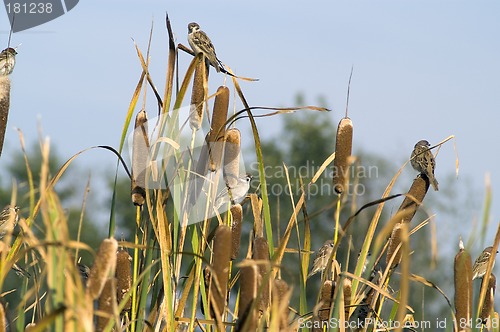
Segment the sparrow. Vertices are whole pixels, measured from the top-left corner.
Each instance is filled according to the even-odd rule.
[[[12,206],[8,205],[4,207],[4,208],[0,213],[0,240],[2,240],[8,232],[12,233],[13,230],[19,219],[18,210],[19,212],[19,207],[15,206],[16,207],[10,207]]]
[[[314,259],[312,268],[310,272],[307,277],[308,278],[309,278],[313,275],[319,272],[321,272],[327,267],[330,256],[331,256],[334,245],[334,244],[333,240],[327,240],[323,245],[318,251]]]
[[[215,199],[214,205],[217,210],[225,204],[229,203],[234,204],[240,203],[245,198],[248,191],[250,187],[250,183],[252,179],[252,175],[248,174],[239,177],[237,183],[232,187],[227,186],[218,193]]]
[[[487,265],[492,253],[493,248],[494,247],[490,246],[486,248],[483,251],[476,260],[473,266],[472,271],[473,276],[472,279],[473,280],[477,278],[482,278],[486,273]],[[492,268],[494,267],[495,261],[494,259],[493,262]]]
[[[0,76],[6,76],[11,74],[14,68],[15,64],[15,56],[18,54],[14,48],[9,47],[5,49],[0,53]]]
[[[224,67],[221,61],[217,58],[216,54],[215,49],[210,39],[206,34],[206,33],[201,30],[200,31],[200,27],[197,23],[193,22],[188,24],[188,41],[195,54],[196,55],[202,53],[206,59],[208,59],[209,63],[215,68],[217,72],[220,72]]]
[[[414,169],[420,173],[425,175],[429,180],[435,191],[438,191],[438,182],[435,178],[434,174],[435,164],[435,160],[433,155],[431,151],[429,150],[430,144],[427,140],[420,140],[415,146],[412,152],[411,157],[411,164]]]

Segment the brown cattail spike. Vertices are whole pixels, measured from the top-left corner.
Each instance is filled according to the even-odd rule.
[[[3,148],[5,134],[8,117],[10,105],[10,79],[6,76],[0,76],[0,157],[2,152]]]
[[[226,132],[226,142],[224,152],[224,176],[226,183],[229,188],[233,188],[238,182],[239,172],[240,152],[241,140],[241,135],[239,129],[231,129]]]
[[[334,169],[333,182],[335,191],[339,194],[344,192],[348,183],[349,175],[349,164],[352,151],[353,125],[350,118],[346,117],[341,120],[338,127],[336,138],[336,143],[334,165]]]
[[[409,190],[407,195],[400,206],[398,211],[407,210],[401,222],[410,222],[415,214],[418,208],[423,201],[429,187],[429,182],[427,177],[417,176],[419,177],[415,178]]]
[[[220,225],[217,229],[215,235],[213,249],[213,263],[212,261],[213,268],[212,279],[210,285],[209,293],[213,304],[215,317],[218,322],[222,322],[224,315],[227,293],[227,287],[229,275],[229,270],[231,251],[231,231],[228,226]]]
[[[132,280],[131,273],[131,266],[132,258],[127,251],[122,248],[117,253],[116,271],[117,289],[117,300],[119,304],[130,290]],[[122,308],[126,311],[130,310],[131,306],[131,298],[129,297],[125,304],[126,305]]]
[[[252,306],[257,296],[258,282],[258,275],[259,275],[257,267],[253,260],[248,259],[241,262],[242,266],[240,270],[240,296],[238,321],[239,331],[255,331],[257,326],[257,317],[256,310],[253,309]]]
[[[199,54],[195,60],[197,63],[194,75],[193,87],[192,91],[189,121],[190,127],[192,130],[196,130],[200,129],[202,121],[204,111],[205,103],[205,90],[204,86],[205,74],[205,67],[202,54]]]
[[[239,254],[240,249],[240,245],[242,225],[242,207],[239,203],[235,205],[231,206],[230,210],[232,222],[231,227],[232,237],[231,261],[237,258]]]
[[[462,322],[470,322],[472,318],[472,262],[470,254],[461,245],[459,251],[455,257],[454,266],[454,275],[455,297],[456,320],[460,330],[465,328]],[[459,325],[461,321],[463,325]],[[470,328],[470,325],[466,327]]]
[[[269,265],[263,264],[259,264],[258,270],[261,278],[261,282],[260,289],[262,290],[259,303],[258,308],[260,312],[265,312],[270,304],[270,282],[269,278],[270,266],[270,256],[269,247],[268,243],[266,239],[262,237],[258,237],[254,239],[253,250],[253,259],[258,260],[262,260],[269,261]]]
[[[93,265],[90,271],[87,283],[87,292],[93,300],[98,298],[108,277],[115,274],[116,261],[118,244],[114,238],[110,238],[108,239],[104,239],[99,248]]]
[[[344,300],[345,320],[348,320],[350,311],[351,306],[350,308],[352,293],[352,282],[350,279],[344,278],[343,284]]]
[[[279,324],[280,330],[284,330],[288,327],[289,307],[288,305],[289,301],[289,287],[287,283],[283,280],[279,279],[275,279],[273,283],[273,288],[272,299],[273,303],[277,303],[278,310],[280,310],[278,314],[279,316]]]
[[[334,281],[330,280],[326,280],[321,287],[320,300],[321,305],[317,316],[320,321],[327,321],[330,316],[330,309],[333,299],[335,289],[334,285]]]
[[[146,195],[145,189],[146,187],[146,173],[149,157],[149,143],[148,134],[147,115],[145,111],[141,110],[137,115],[135,121],[135,127],[133,135],[132,166],[132,201],[134,205],[143,206]]]
[[[107,279],[102,292],[98,300],[98,307],[100,314],[97,319],[96,331],[104,331],[106,326],[111,318],[113,320],[113,300],[115,300],[113,293],[115,292],[115,288],[116,284],[114,278],[109,278],[111,279]]]
[[[494,298],[496,287],[496,278],[494,274],[491,274],[489,280],[486,295],[484,302],[483,307],[481,311],[480,317],[483,324],[487,324],[491,317],[491,313],[493,312],[494,308]],[[487,278],[483,278],[482,283],[484,283],[486,279]]]
[[[391,236],[389,240],[389,244],[387,253],[386,258],[386,264],[389,264],[392,257],[394,256],[391,266],[391,268],[395,268],[401,261],[402,250],[400,245],[402,241],[402,236],[404,224],[402,223],[396,223],[393,228]]]
[[[217,89],[217,94],[215,98],[214,107],[210,130],[207,141],[209,145],[210,165],[210,170],[215,171],[219,169],[221,161],[224,144],[225,130],[225,126],[227,119],[229,100],[229,88],[222,86]]]

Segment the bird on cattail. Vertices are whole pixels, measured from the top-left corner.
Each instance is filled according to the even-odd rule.
[[[476,260],[473,266],[472,271],[473,276],[472,279],[473,280],[477,278],[482,278],[486,273],[487,266],[493,250],[493,246],[486,247]],[[493,262],[492,268],[494,267],[495,261],[494,259]]]
[[[246,196],[250,188],[250,183],[252,179],[252,174],[245,174],[237,178],[236,184],[231,187],[227,186],[220,191],[216,196],[214,205],[217,210],[221,208],[225,204],[229,203],[234,204],[241,203]]]
[[[312,268],[310,272],[307,277],[308,278],[309,278],[313,275],[319,272],[321,272],[327,267],[329,260],[331,256],[334,245],[334,241],[332,240],[327,240],[318,251],[314,259]]]
[[[4,208],[0,213],[0,240],[4,238],[7,233],[12,233],[13,230],[17,223],[19,219],[18,210],[19,212],[19,207],[17,206],[11,207],[11,205],[8,205],[4,207]]]
[[[18,54],[14,48],[9,47],[0,52],[0,76],[6,76],[11,74],[14,68],[16,60],[15,61],[15,56]]]
[[[415,144],[415,145],[411,155],[411,164],[414,169],[420,173],[426,175],[435,191],[438,191],[438,182],[435,178],[434,172],[435,168],[435,160],[433,155],[431,151],[429,150],[430,144],[427,140],[421,140]]]
[[[210,39],[204,31],[200,30],[200,27],[197,23],[193,22],[188,24],[188,41],[195,54],[196,55],[202,53],[206,58],[211,65],[215,68],[218,73],[225,68],[221,61],[216,56],[215,48],[212,43]]]

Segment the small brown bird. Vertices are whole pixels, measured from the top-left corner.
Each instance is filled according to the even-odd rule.
[[[429,150],[430,144],[427,140],[422,140],[417,142],[411,155],[411,164],[414,169],[420,173],[425,175],[429,180],[435,191],[438,191],[438,182],[435,178],[434,172],[435,168],[435,160],[433,155],[431,151]]]
[[[11,74],[15,66],[15,62],[16,62],[15,56],[18,54],[14,48],[9,47],[9,48],[4,49],[0,54],[0,76],[6,76]]]
[[[317,273],[322,271],[327,267],[330,256],[331,256],[334,245],[334,244],[333,240],[327,240],[323,245],[318,251],[315,257],[313,262],[313,266],[310,272],[307,277],[308,278]]]
[[[10,207],[12,206],[8,205],[4,207],[4,208],[0,213],[0,240],[4,238],[4,237],[8,232],[12,233],[13,230],[19,219],[18,210],[19,212],[19,207],[15,206],[16,207]]]
[[[216,56],[215,48],[212,43],[210,39],[205,32],[201,30],[199,25],[194,22],[188,24],[188,41],[191,47],[196,55],[202,53],[210,63],[215,68],[218,73],[225,68],[221,61]]]
[[[473,276],[472,279],[473,280],[477,278],[482,278],[486,273],[487,265],[492,253],[493,248],[494,247],[490,246],[486,248],[483,251],[476,260],[473,266],[472,271]],[[494,267],[495,261],[494,259],[493,262],[492,268]]]

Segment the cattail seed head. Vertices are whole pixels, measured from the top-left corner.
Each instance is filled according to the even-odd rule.
[[[343,283],[344,303],[345,317],[346,321],[349,318],[350,308],[352,293],[352,282],[350,279],[344,278]]]
[[[6,76],[0,76],[0,155],[1,155],[3,148],[5,134],[7,123],[10,105],[10,88],[11,90],[10,79]]]
[[[241,140],[241,135],[238,129],[232,128],[234,129],[229,129],[226,133],[226,140],[224,152],[224,176],[226,183],[228,187],[233,188],[237,184],[239,175],[240,152]]]
[[[335,289],[335,282],[331,280],[326,280],[321,287],[320,294],[320,299],[321,305],[317,316],[320,321],[327,321],[330,316],[330,308],[333,300]]]
[[[197,60],[196,58],[197,63],[194,75],[193,86],[192,90],[190,111],[189,122],[191,130],[196,130],[200,129],[202,121],[204,111],[205,103],[205,90],[204,86],[205,76],[205,64],[202,57],[198,56]]]
[[[494,274],[491,274],[489,280],[486,295],[484,302],[483,307],[481,311],[480,317],[484,325],[487,321],[489,319],[494,308],[494,297],[496,289],[496,278]],[[483,283],[487,280],[484,277],[482,283]]]
[[[119,304],[130,290],[132,281],[131,272],[131,266],[132,258],[127,251],[122,248],[117,252],[116,272],[117,288],[117,300]],[[126,311],[130,310],[131,306],[131,298],[129,297],[123,309]]]
[[[470,254],[465,249],[460,249],[455,257],[454,264],[454,275],[455,297],[455,301],[456,317],[457,323],[464,322],[462,321],[471,322],[472,314],[472,262]]]
[[[113,301],[116,300],[114,296],[116,284],[114,278],[110,278],[106,280],[103,289],[98,300],[98,308],[101,313],[97,318],[96,331],[104,331],[106,326],[111,318],[113,320],[113,305],[114,305]]]
[[[338,126],[336,141],[334,165],[334,175],[333,182],[335,191],[339,194],[343,193],[348,182],[349,176],[349,162],[352,152],[353,126],[351,119],[346,117],[341,120]]]
[[[273,283],[272,301],[277,303],[277,307],[281,310],[278,314],[280,318],[280,330],[286,329],[288,325],[289,309],[288,303],[290,298],[289,293],[289,287],[287,283],[283,280],[279,279],[275,279]]]
[[[149,141],[148,136],[147,113],[142,109],[137,115],[135,121],[135,126],[133,136],[132,163],[132,201],[134,205],[143,206],[146,195],[145,189],[146,187],[146,172],[149,156]]]
[[[213,268],[212,279],[210,285],[210,295],[213,300],[213,304],[217,309],[215,312],[217,321],[222,321],[222,317],[224,316],[224,311],[226,303],[228,278],[229,278],[229,267],[231,252],[231,231],[229,227],[225,225],[220,225],[217,229],[215,234],[213,248],[213,260],[212,264]]]
[[[229,88],[222,86],[218,88],[215,99],[210,131],[208,137],[207,141],[209,145],[210,165],[210,171],[217,171],[220,167],[224,144],[225,130],[225,126],[227,119],[229,100]]]
[[[253,260],[247,259],[242,261],[242,266],[240,270],[240,296],[238,322],[238,326],[241,326],[241,331],[255,331],[257,326],[257,317],[256,310],[252,310],[252,305],[257,296],[258,280],[259,273],[256,265]]]
[[[393,255],[395,255],[390,268],[395,268],[401,261],[402,252],[401,247],[403,228],[406,225],[402,223],[396,223],[393,229],[389,240],[389,244],[387,253],[386,258],[386,264],[389,264],[391,259]]]
[[[258,237],[254,239],[253,250],[253,259],[258,260],[264,260],[269,262],[269,264],[259,264],[258,268],[260,277],[261,277],[261,282],[266,284],[261,284],[262,293],[261,294],[259,305],[258,304],[259,311],[264,312],[266,311],[270,304],[270,286],[271,284],[269,279],[270,267],[270,256],[269,247],[268,243],[266,239],[262,237]]]
[[[238,257],[240,249],[240,245],[242,225],[242,207],[239,203],[231,206],[230,210],[232,222],[231,227],[232,237],[231,235],[232,240],[231,259],[232,261]]]
[[[418,208],[423,201],[427,192],[429,188],[429,181],[427,177],[418,176],[414,180],[409,190],[407,195],[399,208],[399,211],[405,210],[407,211],[401,221],[402,222],[410,222],[414,216]],[[411,198],[412,196],[416,201]]]
[[[115,274],[116,261],[118,244],[115,238],[109,238],[103,240],[96,255],[95,261],[90,271],[87,283],[87,292],[93,300],[97,299],[101,293],[105,283],[109,276]]]

